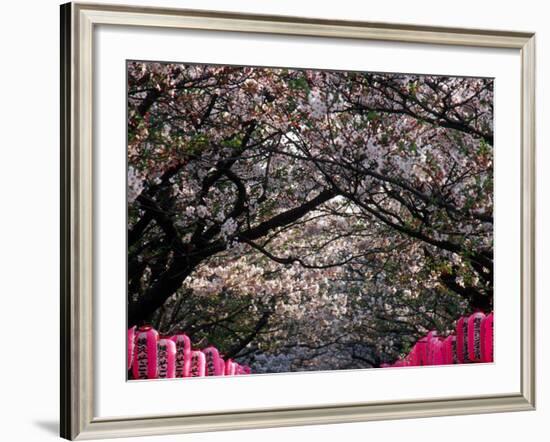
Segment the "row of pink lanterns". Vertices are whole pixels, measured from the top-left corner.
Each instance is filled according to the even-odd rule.
[[[190,338],[186,334],[181,333],[170,336],[161,336],[153,327],[146,325],[138,328],[134,326],[128,330],[128,370],[131,370],[134,379],[180,378],[189,377],[216,376],[228,376],[250,374],[250,367],[241,365],[229,359],[225,361],[214,346],[209,346],[202,350],[192,350]]]
[[[493,313],[486,315],[482,312],[476,312],[467,317],[462,317],[457,321],[455,334],[445,337],[438,336],[437,332],[432,331],[418,341],[407,356],[398,360],[392,364],[381,364],[382,367],[424,366],[429,365],[444,365],[470,363],[483,363],[493,362]]]

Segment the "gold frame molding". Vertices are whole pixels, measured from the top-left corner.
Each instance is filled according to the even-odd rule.
[[[74,440],[301,425],[527,410],[535,408],[535,143],[535,35],[531,33],[464,29],[247,14],[193,10],[77,3],[61,5],[61,302],[61,437]],[[199,29],[403,42],[517,49],[521,56],[521,211],[521,392],[501,395],[451,398],[440,400],[401,401],[318,406],[313,408],[294,408],[173,416],[127,417],[114,419],[96,418],[94,413],[92,318],[93,208],[92,115],[93,29],[98,24],[129,26]]]

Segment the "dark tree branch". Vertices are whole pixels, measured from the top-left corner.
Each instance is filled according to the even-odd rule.
[[[233,358],[237,357],[240,351],[247,347],[247,346],[258,334],[263,328],[267,326],[269,317],[272,314],[268,311],[265,311],[256,324],[253,330],[245,337],[239,340],[239,342],[231,348],[225,354],[226,358]]]
[[[218,240],[212,243],[205,244],[201,249],[191,250],[193,244],[183,245],[183,252],[175,257],[169,267],[145,293],[135,303],[129,300],[128,315],[128,323],[129,327],[150,319],[151,315],[164,304],[167,299],[180,288],[184,280],[192,273],[196,266],[207,258],[226,249],[226,241]],[[238,237],[254,240],[266,235],[272,230],[297,220],[335,196],[334,191],[325,189],[312,199],[299,206],[277,215],[253,228],[238,234]],[[171,228],[168,224],[166,228]]]

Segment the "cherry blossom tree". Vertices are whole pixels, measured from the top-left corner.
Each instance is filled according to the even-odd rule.
[[[163,331],[182,329],[216,345],[229,356],[254,365],[254,372],[369,367],[394,359],[428,329],[447,330],[457,316],[473,309],[492,309],[493,271],[492,163],[493,153],[493,81],[489,79],[241,67],[129,62],[128,71],[128,325],[152,320]]]

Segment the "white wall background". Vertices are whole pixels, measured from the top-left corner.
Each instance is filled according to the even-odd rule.
[[[59,399],[58,300],[59,280],[59,188],[58,119],[59,21],[58,0],[28,0],[3,3],[0,18],[0,187],[0,317],[2,356],[0,364],[0,435],[3,440],[44,441],[57,439]],[[544,339],[550,339],[550,324],[544,314],[550,304],[546,299],[550,286],[546,273],[550,244],[549,236],[545,229],[550,217],[550,156],[547,146],[550,141],[550,95],[545,79],[550,77],[550,16],[544,2],[533,0],[513,1],[496,1],[464,0],[449,2],[426,0],[400,0],[369,2],[342,0],[328,2],[300,0],[180,0],[118,1],[109,2],[268,13],[332,18],[529,31],[537,32],[537,147],[537,270],[537,330],[538,408],[536,412],[436,418],[353,424],[143,438],[131,440],[168,442],[173,441],[209,442],[234,441],[357,440],[463,441],[467,437],[501,441],[544,440],[550,422],[550,407],[546,399],[550,392],[547,374],[549,367],[550,349]]]

